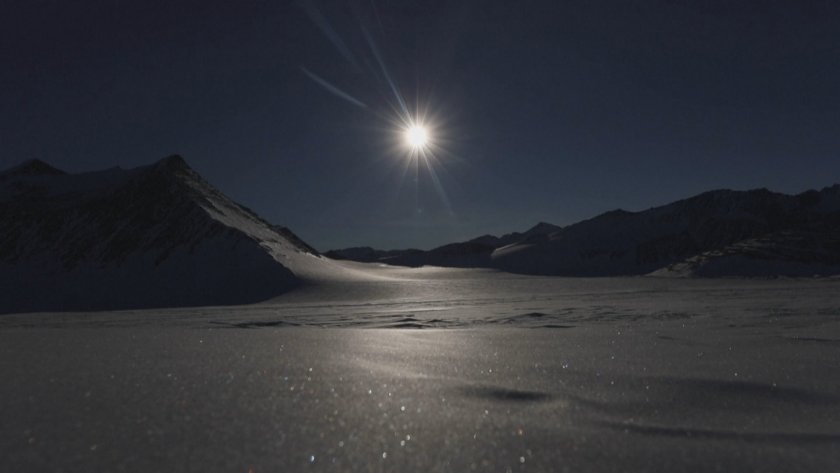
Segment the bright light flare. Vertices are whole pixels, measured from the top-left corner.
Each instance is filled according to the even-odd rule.
[[[423,125],[415,124],[406,129],[405,134],[406,141],[411,148],[416,149],[422,149],[428,144],[429,138],[428,131]]]

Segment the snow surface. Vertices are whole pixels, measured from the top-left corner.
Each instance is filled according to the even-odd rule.
[[[555,278],[515,275],[485,270],[426,268],[414,269],[338,262],[351,277],[311,283],[265,303],[244,306],[82,313],[0,315],[0,407],[0,466],[3,471],[455,471],[711,471],[826,472],[840,469],[840,279],[710,280],[651,278]]]

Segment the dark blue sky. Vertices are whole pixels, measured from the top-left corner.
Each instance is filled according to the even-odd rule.
[[[540,220],[563,225],[615,208],[639,210],[714,188],[765,188],[792,193],[840,181],[840,5],[831,1],[490,1],[227,1],[11,1],[0,14],[0,168],[38,157],[70,172],[142,165],[178,152],[215,186],[272,222],[286,225],[319,249],[359,245],[426,248],[483,234],[523,230]],[[427,170],[404,176],[406,158],[393,125],[395,100],[362,31],[367,30],[409,108],[421,107],[433,114],[438,158],[434,168],[450,205],[445,205]],[[330,92],[306,74],[304,68],[368,106],[364,109]]]

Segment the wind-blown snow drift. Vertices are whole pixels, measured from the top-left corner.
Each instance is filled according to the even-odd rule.
[[[321,256],[286,229],[273,226],[234,202],[206,182],[178,156],[171,156],[154,164],[129,170],[116,169],[72,175],[35,160],[0,173],[0,264],[0,312],[51,310],[86,310],[250,303],[271,298],[300,284],[303,280],[327,276],[343,270]]]

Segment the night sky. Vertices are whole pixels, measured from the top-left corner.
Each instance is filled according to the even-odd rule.
[[[36,157],[71,172],[144,165],[177,152],[216,187],[273,223],[286,225],[320,250],[364,244],[382,248],[429,247],[486,234],[525,230],[540,220],[565,225],[613,208],[641,210],[715,188],[758,188],[796,192],[840,182],[840,3],[799,1],[417,1],[361,0],[341,2],[310,1],[10,1],[0,11],[0,168]],[[426,114],[434,142],[432,168],[440,186],[422,163],[416,174],[396,125],[399,107],[388,76],[411,110]]]

